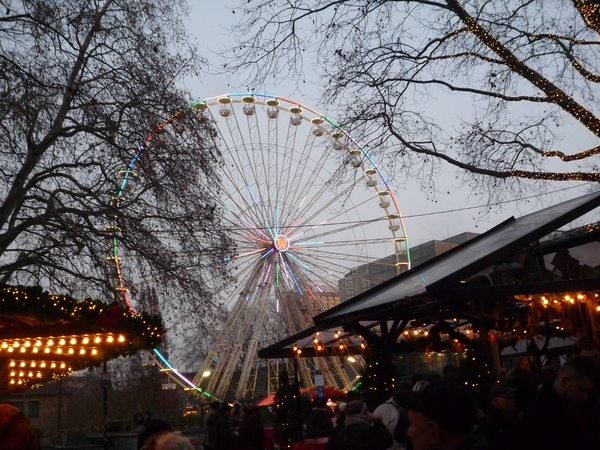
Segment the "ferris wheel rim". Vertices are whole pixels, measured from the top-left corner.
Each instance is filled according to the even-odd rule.
[[[401,236],[397,238],[394,234],[394,240],[399,239],[405,241],[408,264],[410,266],[410,259],[404,223],[397,200],[387,180],[365,148],[361,145],[337,123],[318,111],[299,102],[275,95],[252,92],[239,92],[209,97],[195,102],[178,111],[156,126],[140,146],[124,172],[117,196],[118,200],[123,197],[130,177],[135,174],[134,169],[142,153],[147,150],[154,137],[183,114],[200,109],[211,110],[212,107],[236,103],[251,104],[256,103],[256,98],[262,98],[259,104],[272,106],[273,102],[277,102],[276,108],[285,111],[289,114],[300,114],[305,111],[309,112],[315,116],[312,120],[302,116],[302,119],[310,121],[314,124],[317,118],[328,124],[332,129],[340,132],[355,148],[360,150],[361,154],[370,164],[369,170],[381,180],[386,188],[382,191],[390,200],[396,212],[392,214],[400,223]],[[119,261],[120,257],[117,242],[115,237],[112,257],[115,262],[119,285],[118,289],[121,293],[126,304],[130,311],[134,313],[130,300],[124,277],[120,269]],[[205,392],[174,369],[165,357],[155,350],[158,355],[158,361],[163,361],[164,365],[172,372],[176,373],[185,387],[192,387],[205,394]],[[290,243],[286,235],[280,234],[286,239],[281,239],[281,246],[288,246],[284,251],[288,250]],[[114,227],[116,227],[116,215],[115,217]],[[281,251],[284,247],[276,249]],[[276,236],[272,236],[275,241]],[[340,253],[340,258],[344,257]]]

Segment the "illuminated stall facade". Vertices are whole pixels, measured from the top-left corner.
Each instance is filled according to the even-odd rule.
[[[79,300],[66,296],[49,294],[38,287],[4,286],[0,287],[0,396],[27,388],[33,388],[88,367],[92,367],[117,357],[131,355],[140,350],[150,350],[161,344],[163,327],[160,317],[147,314],[134,314],[116,303],[110,304],[90,299]]]

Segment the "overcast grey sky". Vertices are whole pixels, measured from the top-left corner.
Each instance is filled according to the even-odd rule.
[[[408,238],[411,246],[434,239],[443,239],[467,231],[481,233],[513,215],[517,217],[553,204],[565,199],[581,195],[589,190],[589,185],[570,183],[554,183],[553,188],[555,194],[505,203],[500,206],[494,205],[487,209],[479,198],[474,198],[468,188],[461,188],[455,179],[456,171],[452,166],[444,165],[436,183],[438,191],[435,201],[421,191],[417,185],[399,185],[393,174],[386,174],[392,184],[405,220]],[[194,37],[200,51],[214,71],[219,64],[217,52],[234,43],[227,30],[235,25],[240,18],[240,13],[232,14],[232,6],[237,6],[237,1],[218,2],[211,0],[190,0],[192,10],[187,22],[189,31]],[[317,80],[302,86],[302,92],[298,92],[294,79],[288,82],[266,87],[267,93],[290,98],[308,106],[314,107],[335,120],[342,119],[337,111],[324,111],[319,101],[320,87]],[[198,99],[245,90],[240,77],[207,74],[196,80],[190,80],[188,86]],[[451,101],[437,98],[432,105],[426,105],[438,113],[451,118],[455,106]],[[576,225],[581,225],[588,221],[598,221],[598,216],[594,215],[580,220]],[[573,136],[578,131],[573,127]],[[584,146],[590,145],[585,141]]]

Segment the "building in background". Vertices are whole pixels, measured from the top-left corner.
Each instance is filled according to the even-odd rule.
[[[359,266],[347,273],[338,283],[341,303],[360,294],[398,275],[395,255],[391,255],[370,263]],[[478,233],[465,232],[443,240],[432,240],[410,248],[411,267],[415,267],[459,245],[464,243],[477,236]]]

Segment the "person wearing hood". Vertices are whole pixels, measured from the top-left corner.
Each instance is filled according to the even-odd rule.
[[[38,450],[37,434],[33,426],[24,413],[20,411],[14,406],[7,404],[0,404],[0,449],[5,450]]]

